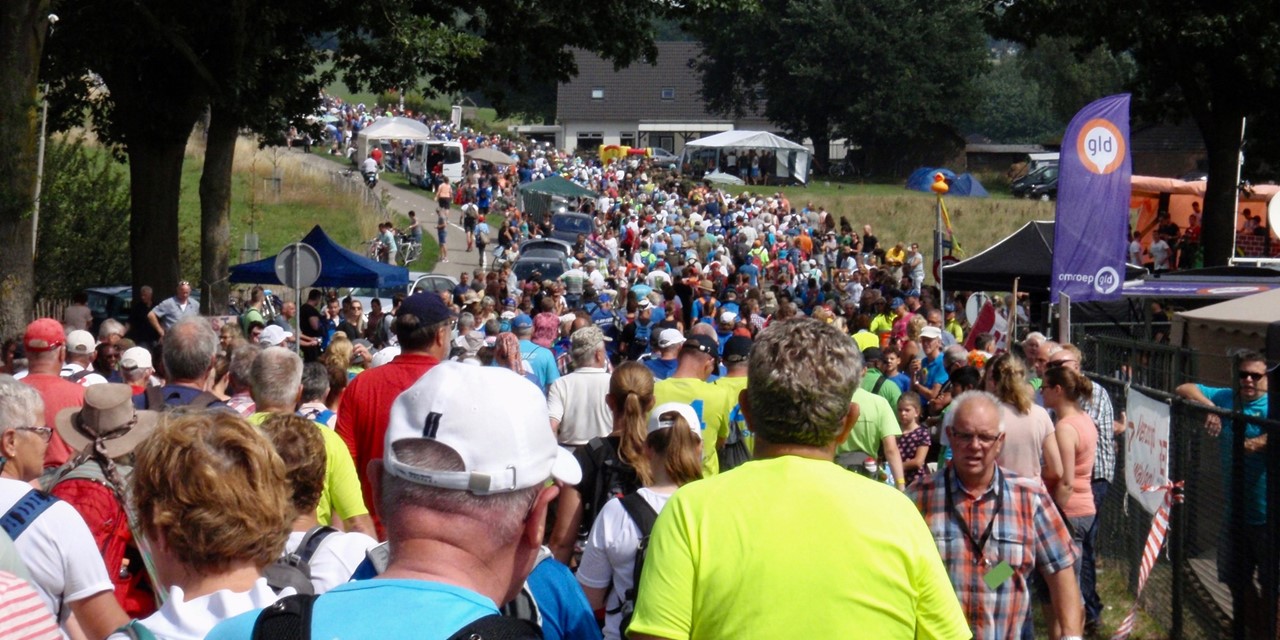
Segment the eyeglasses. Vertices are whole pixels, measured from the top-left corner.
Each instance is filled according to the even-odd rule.
[[[1238,371],[1238,377],[1242,380],[1258,381],[1266,376],[1265,372]]]
[[[998,441],[1003,434],[999,434],[993,435],[963,432],[952,430],[949,435],[953,441],[958,443],[971,444],[976,442],[984,446],[991,445]]]
[[[26,431],[34,433],[46,443],[50,442],[53,433],[53,429],[45,426],[32,426],[28,427],[16,427],[14,431]]]

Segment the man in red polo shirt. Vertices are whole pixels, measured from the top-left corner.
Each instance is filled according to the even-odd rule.
[[[369,461],[383,458],[384,441],[392,403],[400,393],[411,386],[431,368],[447,357],[455,316],[438,294],[428,292],[415,294],[404,299],[397,310],[392,328],[399,342],[401,354],[387,364],[365,371],[352,380],[344,392],[338,414],[336,430],[350,449],[357,471],[361,476],[365,504],[370,507],[380,538],[384,537],[377,513],[378,501],[372,490],[374,483],[369,476]]]
[[[85,387],[59,377],[64,360],[66,338],[62,323],[52,318],[40,318],[29,324],[24,334],[23,340],[29,363],[27,374],[21,378],[22,382],[36,389],[41,396],[45,406],[45,426],[54,426],[56,413],[65,408],[83,406]],[[55,431],[47,447],[44,460],[45,468],[61,466],[77,453],[70,448]]]

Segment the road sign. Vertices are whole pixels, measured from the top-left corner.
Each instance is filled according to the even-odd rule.
[[[297,290],[312,285],[319,277],[321,270],[321,260],[314,248],[304,243],[294,243],[285,247],[276,257],[274,268],[277,276],[281,283]]]

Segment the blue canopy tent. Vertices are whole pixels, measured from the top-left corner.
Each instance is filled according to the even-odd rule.
[[[914,171],[909,175],[905,188],[930,193],[935,173],[942,173],[951,187],[947,195],[975,197],[989,197],[989,193],[973,175],[969,173],[962,174],[958,176],[951,170],[922,167]]]
[[[321,273],[314,287],[371,287],[378,288],[407,287],[409,283],[407,268],[380,263],[360,255],[337,244],[317,225],[301,241],[315,249],[321,260]],[[231,267],[229,281],[236,283],[281,283],[274,268],[276,256]]]

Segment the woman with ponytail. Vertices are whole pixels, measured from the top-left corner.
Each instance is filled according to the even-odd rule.
[[[1091,485],[1098,438],[1098,430],[1091,417],[1081,409],[1081,404],[1088,402],[1092,395],[1092,382],[1080,373],[1064,366],[1050,366],[1043,376],[1042,393],[1046,407],[1052,410],[1057,418],[1055,433],[1064,471],[1062,480],[1052,494],[1068,521],[1073,540],[1079,545],[1092,524],[1096,514]]]
[[[583,471],[582,480],[576,487],[562,487],[550,538],[550,546],[556,558],[566,564],[570,564],[579,535],[590,527],[601,508],[610,497],[621,496],[633,492],[651,479],[650,465],[644,451],[649,413],[655,404],[653,391],[654,379],[651,371],[640,362],[627,362],[616,368],[612,374],[606,402],[613,413],[614,430],[605,438],[594,438],[586,445],[577,448],[575,455]]]
[[[1051,491],[1062,478],[1062,461],[1054,435],[1053,423],[1046,410],[1034,403],[1034,390],[1026,380],[1026,367],[1022,360],[1010,353],[1005,353],[987,362],[984,388],[1002,401],[1002,421],[1005,427],[1005,443],[997,459],[998,465],[1019,475],[1031,478],[1040,477]]]
[[[648,477],[634,495],[609,500],[601,510],[589,534],[577,576],[593,609],[606,611],[604,637],[608,640],[622,639],[625,624],[634,605],[637,549],[644,534],[630,512],[638,511],[654,518],[677,488],[702,477],[702,443],[698,417],[689,404],[671,402],[657,406],[650,414],[643,448],[648,468]]]

